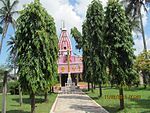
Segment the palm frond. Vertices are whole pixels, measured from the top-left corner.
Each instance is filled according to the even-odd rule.
[[[8,0],[0,0],[1,3],[2,1],[3,5],[3,6],[7,6],[6,1]]]
[[[0,34],[2,34],[3,30],[3,29],[0,25]]]
[[[0,25],[4,23],[5,22],[5,18],[2,17],[4,16],[0,16],[0,19],[3,19],[0,21]]]
[[[9,41],[7,41],[7,46],[9,46],[8,50],[6,51],[10,51],[10,55],[17,53],[16,52],[16,51],[15,47],[16,49],[15,44],[16,42],[14,37],[12,36],[11,36]]]
[[[6,4],[8,5],[6,5],[8,12],[11,6],[10,3],[10,0],[6,0]]]
[[[3,6],[2,8],[1,6],[0,10],[0,14],[5,14],[6,12]]]
[[[16,5],[20,2],[17,0],[15,0],[10,7],[10,10],[14,10],[12,9],[16,7]]]
[[[10,23],[14,26],[12,27],[15,28],[16,27],[16,23],[14,19],[13,20],[13,16],[16,12],[17,14],[17,11],[13,11],[13,8],[17,5],[19,1],[17,0],[15,0],[11,5],[11,0],[0,0],[1,3],[2,1],[2,6],[0,10],[0,20],[1,18],[0,24],[4,24],[3,28],[2,37],[0,45],[0,54],[1,52],[3,40],[5,37],[8,27]]]

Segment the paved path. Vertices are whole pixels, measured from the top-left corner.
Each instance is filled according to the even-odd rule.
[[[54,103],[52,108],[50,112],[51,113],[108,113],[107,111],[95,102],[96,101],[91,100],[91,98],[82,92],[81,91],[77,91],[72,94],[58,94],[58,96]]]

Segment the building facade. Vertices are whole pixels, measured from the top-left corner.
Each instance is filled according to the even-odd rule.
[[[65,83],[67,83],[67,79],[69,75],[70,75],[72,79],[72,83],[73,81],[77,86],[78,81],[80,80],[82,75],[83,69],[82,57],[80,56],[76,56],[72,54],[72,46],[69,36],[65,27],[62,27],[61,30],[61,34],[59,40],[58,47],[59,45],[59,54],[58,65],[58,69],[59,79],[61,86],[65,86]]]

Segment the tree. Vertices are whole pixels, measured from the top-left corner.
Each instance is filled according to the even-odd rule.
[[[9,24],[12,24],[15,29],[15,27],[16,23],[14,17],[13,19],[14,14],[18,13],[19,12],[14,10],[14,9],[17,5],[18,4],[18,0],[14,0],[12,3],[11,0],[0,0],[1,4],[2,2],[2,7],[0,9],[0,20],[1,18],[0,24],[4,25],[3,26],[2,36],[0,46],[0,55],[1,53],[2,48],[3,40],[4,39],[7,32],[7,31]]]
[[[5,66],[1,66],[0,69],[0,79],[2,75],[3,77],[3,82],[2,93],[3,91],[2,98],[2,113],[6,113],[6,102],[7,88],[7,80],[8,72],[6,67]]]
[[[86,19],[82,26],[83,36],[81,34],[76,28],[71,29],[71,33],[75,39],[77,43],[76,47],[79,49],[81,49],[82,47],[83,53],[83,63],[84,67],[83,72],[84,77],[88,83],[91,82],[93,88],[93,84],[99,84],[100,90],[100,96],[102,96],[102,90],[101,86],[104,76],[106,70],[105,69],[105,65],[104,60],[105,58],[103,38],[103,30],[104,14],[102,5],[99,0],[93,0],[91,4],[89,5],[86,16]],[[89,87],[88,88],[89,90]]]
[[[87,40],[87,31],[86,22],[84,22],[82,26],[83,35],[81,35],[81,34],[76,27],[75,27],[71,29],[71,33],[77,43],[76,48],[80,50],[81,48],[83,51],[83,76],[84,80],[88,82],[88,92],[90,89],[90,82],[92,82],[91,79],[92,72],[92,68],[90,67],[92,67],[90,57],[90,53],[89,42]]]
[[[143,77],[144,86],[146,89],[147,84],[149,83],[150,85],[150,51],[146,51],[148,52],[144,52],[137,56],[136,60],[134,65],[138,72],[140,72],[141,70]],[[145,56],[147,56],[147,59],[145,59]]]
[[[108,64],[112,64],[108,66],[111,70],[111,75],[113,79],[114,77],[116,83],[119,88],[120,109],[124,109],[124,98],[123,87],[127,82],[128,78],[129,80],[130,75],[133,70],[133,64],[134,56],[133,51],[134,53],[133,44],[133,40],[131,31],[129,27],[129,24],[126,18],[124,9],[123,8],[118,1],[119,0],[109,0],[108,2],[108,6],[106,7],[105,18],[105,41],[107,45],[107,53]],[[132,81],[131,77],[130,80],[131,81]]]
[[[17,29],[15,37],[16,37],[17,59],[18,69],[19,81],[23,90],[28,91],[30,95],[31,101],[31,113],[35,113],[35,94],[39,91],[47,91],[54,84],[55,78],[57,74],[57,69],[58,49],[58,39],[56,34],[56,30],[54,20],[46,11],[42,6],[39,1],[40,0],[35,0],[35,1],[30,4],[29,4],[22,10],[20,15],[18,19],[17,20]]]
[[[93,78],[93,82],[99,84],[100,94],[100,98],[102,95],[102,90],[101,85],[103,80],[103,76],[104,76],[106,71],[105,60],[105,47],[103,39],[103,32],[104,14],[103,7],[99,0],[93,0],[91,4],[89,5],[86,16],[87,35],[88,37],[87,36],[88,41],[91,46],[90,48],[91,52],[89,53],[91,53],[90,57],[91,55],[90,61],[91,59],[92,66],[93,70],[92,68],[93,73],[92,78]]]

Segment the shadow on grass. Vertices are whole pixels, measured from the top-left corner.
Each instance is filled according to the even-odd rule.
[[[145,88],[143,87],[133,87],[129,88],[124,88],[124,91],[141,91],[139,90],[143,91],[142,90],[146,91],[150,91],[150,87]]]
[[[112,107],[108,106],[101,106],[108,111],[110,113],[116,113],[120,111],[122,111],[118,109],[120,108],[117,106]]]
[[[6,112],[9,113],[29,113],[31,112],[19,110],[10,110]]]
[[[23,103],[26,104],[30,104],[30,99],[28,98],[23,98]],[[43,103],[44,101],[44,99],[40,98],[36,98],[35,102],[38,103]],[[13,98],[12,100],[17,102],[18,104],[19,102],[19,98]]]
[[[138,104],[141,108],[145,109],[149,109],[150,107],[150,99],[138,99],[140,100],[134,99],[130,99],[130,101],[133,101]],[[150,113],[150,112],[149,111],[149,113]]]
[[[143,113],[150,113],[150,109],[149,111],[140,112]]]

